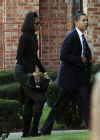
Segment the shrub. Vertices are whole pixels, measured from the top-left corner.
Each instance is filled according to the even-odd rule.
[[[47,95],[47,102],[50,107],[52,107],[54,103],[55,103],[57,98],[58,98],[59,93],[59,89],[58,86],[57,86],[55,81],[52,81],[49,86],[48,88]]]
[[[57,72],[53,71],[52,72],[48,72],[48,76],[53,80],[51,81],[55,81],[57,76]]]
[[[14,99],[19,100],[20,96],[20,92],[19,89],[20,91],[19,87],[20,89],[20,84],[16,82],[14,83],[12,83],[0,86],[0,98],[5,99]]]
[[[10,82],[15,82],[15,80],[13,74],[14,73],[2,71],[0,73],[0,85],[7,84],[12,83]]]
[[[92,67],[92,75],[96,74],[99,70],[100,72],[100,64],[94,64]]]
[[[19,119],[20,121],[19,113],[20,103],[17,101],[16,100],[0,99],[0,129],[5,130],[3,129],[7,129],[9,131],[13,129],[13,130],[16,129],[16,125],[17,123],[15,122]]]

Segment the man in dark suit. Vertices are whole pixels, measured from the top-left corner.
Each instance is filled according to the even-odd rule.
[[[57,84],[60,86],[61,90],[60,95],[56,103],[53,107],[51,111],[48,116],[48,117],[40,131],[42,135],[43,134],[50,134],[53,126],[54,120],[56,120],[57,116],[58,116],[62,115],[62,111],[63,111],[65,106],[68,105],[69,102],[73,93],[78,93],[80,98],[80,108],[87,127],[88,129],[89,117],[89,106],[88,108],[89,102],[89,85],[91,69],[92,60],[91,53],[90,49],[83,35],[84,31],[87,29],[88,23],[88,19],[85,13],[78,13],[75,17],[74,21],[75,25],[75,29],[74,29],[66,36],[61,48],[60,57],[61,62],[57,78]]]

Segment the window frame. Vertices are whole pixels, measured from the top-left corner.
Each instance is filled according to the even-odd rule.
[[[76,4],[76,0],[72,0],[72,15],[74,16],[75,15],[77,11],[83,12],[83,0],[79,0],[79,9],[77,10],[75,6]]]

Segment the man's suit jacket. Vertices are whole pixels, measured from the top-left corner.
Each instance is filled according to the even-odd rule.
[[[82,63],[81,58],[82,48],[79,36],[75,28],[72,32],[68,33],[68,34],[65,39],[62,45],[60,54],[60,58],[61,62],[58,73],[57,80],[56,80],[58,85],[63,88],[68,89],[75,89],[79,87],[84,84],[85,84],[85,85],[89,83],[91,70],[91,52],[88,45],[87,46],[86,52],[87,62],[86,64]]]

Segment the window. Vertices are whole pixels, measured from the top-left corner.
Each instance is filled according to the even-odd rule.
[[[83,0],[73,0],[72,7],[72,12],[73,16],[79,11],[83,11]]]

